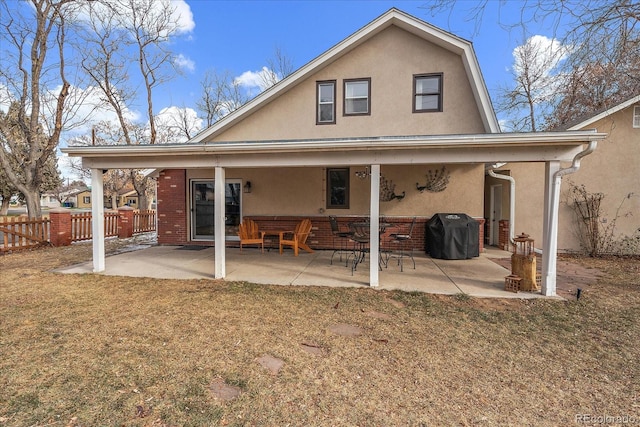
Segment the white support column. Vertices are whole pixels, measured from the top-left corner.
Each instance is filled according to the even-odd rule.
[[[371,177],[370,212],[370,286],[375,287],[379,286],[379,229],[379,221],[380,205],[379,201],[380,177],[380,164],[376,165],[371,165]]]
[[[223,279],[226,275],[226,247],[225,224],[225,169],[222,167],[215,167],[215,173],[214,190],[215,194],[214,199],[214,234],[215,238],[214,242],[215,246],[215,279]]]
[[[92,217],[92,235],[93,257],[93,271],[97,273],[105,271],[105,245],[104,210],[103,170],[95,168],[91,170],[91,195]]]
[[[560,177],[554,178],[554,176],[560,168],[560,161],[551,161],[545,163],[545,183],[544,206],[543,239],[542,270],[542,294],[546,296],[556,296],[557,246],[558,222],[558,215],[561,179]]]

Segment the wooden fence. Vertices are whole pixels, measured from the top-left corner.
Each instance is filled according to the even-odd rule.
[[[30,249],[49,244],[50,232],[50,222],[49,218],[31,219],[24,217],[0,217],[0,235],[2,239],[2,246],[0,246],[0,253],[17,250]]]
[[[90,240],[92,239],[92,212],[83,212],[81,213],[71,215],[71,242]],[[109,211],[104,213],[104,219],[105,237],[109,237],[118,236],[118,221],[119,215],[117,211]]]
[[[92,212],[69,213],[69,211],[63,212],[51,212],[49,217],[44,217],[37,219],[29,219],[23,216],[19,217],[0,217],[0,253],[34,248],[52,243],[54,246],[71,244],[73,242],[92,240]],[[105,237],[119,237],[124,238],[143,233],[156,231],[156,212],[152,210],[132,211],[106,211],[104,217]],[[52,229],[55,229],[55,239],[51,239]],[[54,218],[55,228],[52,224],[52,215]]]
[[[140,210],[134,212],[134,218],[133,235],[137,234],[154,231],[156,230],[156,210]]]

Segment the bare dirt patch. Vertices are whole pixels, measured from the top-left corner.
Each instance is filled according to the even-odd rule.
[[[529,425],[552,426],[574,424],[576,414],[637,416],[640,393],[640,282],[640,261],[636,259],[568,259],[571,264],[594,277],[580,300],[496,300],[362,289],[272,286],[208,280],[160,280],[93,275],[61,275],[51,270],[91,259],[91,245],[74,245],[68,248],[51,248],[0,257],[0,426],[49,425],[124,425],[128,426],[239,425]],[[266,354],[286,363],[276,376],[255,361]],[[361,335],[346,337],[329,331],[335,324],[359,327]],[[213,393],[232,386],[236,394],[230,400]],[[318,358],[308,351],[319,348]]]

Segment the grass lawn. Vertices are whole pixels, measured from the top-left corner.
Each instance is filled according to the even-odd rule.
[[[286,426],[290,426],[580,425],[579,415],[631,417],[640,424],[640,259],[576,259],[577,263],[597,269],[605,274],[577,301],[539,300],[493,300],[359,289],[303,288],[202,280],[162,280],[91,275],[60,275],[49,270],[91,258],[91,246],[86,244],[0,256],[0,426]],[[230,401],[215,393],[223,386],[233,386],[240,394]],[[266,359],[281,363],[281,367],[263,364]]]

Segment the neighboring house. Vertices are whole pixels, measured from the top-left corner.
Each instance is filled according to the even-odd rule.
[[[577,221],[571,195],[571,185],[578,186],[583,185],[588,193],[603,193],[601,226],[608,227],[615,220],[615,238],[619,240],[625,236],[640,235],[640,94],[603,111],[597,112],[569,127],[569,131],[591,129],[609,134],[606,139],[599,142],[594,152],[581,161],[579,170],[567,176],[560,199],[558,230],[558,251],[575,252],[582,250],[578,236]],[[516,235],[525,232],[541,243],[544,230],[540,219],[543,215],[543,182],[544,165],[536,163],[507,163],[497,168],[496,172],[513,178],[515,182],[515,212],[513,228]],[[495,210],[501,211],[498,218],[503,220],[506,228],[511,217],[509,182],[502,179],[487,177],[486,183],[485,216],[489,219]],[[508,235],[505,231],[499,238],[499,229],[494,232],[487,231],[489,243],[507,247]]]
[[[465,213],[483,223],[485,215],[484,186],[485,164],[501,162],[535,162],[541,165],[542,198],[546,200],[543,267],[543,294],[555,295],[555,218],[558,204],[553,202],[558,187],[552,177],[562,161],[570,161],[591,142],[603,139],[605,134],[584,131],[506,134],[500,131],[471,43],[393,8],[186,143],[139,146],[72,147],[63,149],[64,153],[82,158],[83,164],[92,170],[93,199],[102,199],[102,170],[124,167],[157,168],[158,242],[162,244],[212,243],[218,248],[237,238],[235,231],[243,216],[255,219],[265,228],[290,229],[302,218],[311,218],[313,229],[307,244],[316,249],[330,248],[332,244],[328,215],[336,215],[343,224],[361,216],[370,216],[372,235],[377,235],[380,216],[394,223],[409,223],[414,216],[419,220],[412,241],[416,249],[424,250],[424,223],[436,213]],[[94,271],[104,271],[104,238],[97,234],[94,240]],[[225,278],[225,250],[215,250],[214,277]],[[379,285],[378,264],[370,263],[370,285]],[[370,257],[377,260],[379,249],[377,239],[371,240]]]
[[[138,210],[138,203],[139,197],[136,191],[131,189],[126,189],[119,192],[118,199],[118,207],[124,206],[128,206]]]
[[[139,198],[135,190],[127,189],[122,189],[117,196],[117,206],[120,207],[126,205],[138,210],[138,200]],[[87,209],[92,207],[91,198],[92,200],[91,189],[87,189],[80,192],[76,195],[78,209],[79,208],[83,208]],[[108,208],[112,208],[112,200],[106,196],[104,199],[104,206]]]
[[[58,198],[58,195],[54,193],[50,193],[46,192],[48,193],[42,193],[40,197],[40,206],[44,208],[57,208],[62,206]]]
[[[77,204],[76,202],[76,207],[82,209],[87,209],[92,207],[91,198],[91,189],[89,188],[90,189],[81,190],[76,196]]]

